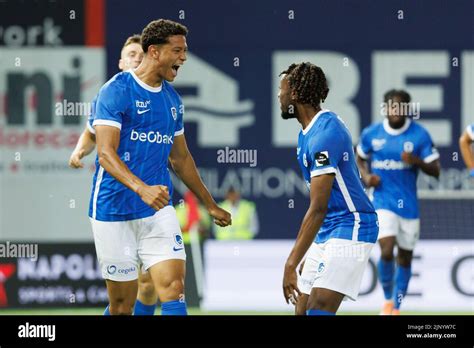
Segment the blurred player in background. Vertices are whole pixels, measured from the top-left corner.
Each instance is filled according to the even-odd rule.
[[[381,249],[381,258],[378,264],[378,276],[383,288],[385,300],[381,313],[385,315],[399,314],[400,305],[407,292],[409,282],[411,275],[411,264],[414,247],[419,238],[420,228],[416,183],[419,169],[430,176],[439,177],[440,171],[439,155],[427,130],[410,118],[410,105],[411,99],[409,94],[402,90],[390,90],[384,96],[383,108],[387,117],[381,122],[370,126],[363,130],[357,150],[357,160],[362,178],[367,187],[374,187],[373,202],[378,215],[380,231],[379,236],[379,242]],[[394,248],[396,244],[398,248],[396,268],[394,258]]]
[[[474,124],[470,124],[466,129],[461,136],[459,140],[459,144],[461,152],[462,157],[466,166],[469,171],[469,176],[474,178],[474,153],[472,149],[472,144],[474,141]]]
[[[318,67],[310,63],[293,64],[282,74],[279,96],[283,119],[296,118],[302,125],[298,140],[297,157],[305,180],[310,190],[310,204],[302,223],[294,246],[285,265],[283,289],[285,299],[296,304],[296,314],[321,315],[334,315],[344,298],[356,300],[369,256],[378,235],[377,215],[363,188],[355,160],[351,135],[341,119],[333,112],[321,109],[320,105],[326,98],[329,90],[324,72]],[[298,283],[296,269],[308,250],[299,283]]]
[[[177,175],[200,200],[218,225],[225,226],[231,223],[230,213],[219,208],[202,181],[187,146],[184,134],[183,117],[184,110],[181,99],[170,83],[176,78],[179,68],[186,60],[187,46],[186,42],[187,28],[180,24],[169,20],[157,20],[149,23],[142,32],[141,39],[144,57],[138,68],[117,74],[101,88],[97,101],[93,124],[96,134],[98,156],[89,211],[97,253],[103,276],[106,280],[110,304],[105,314],[132,314],[137,292],[138,264],[142,263],[145,270],[149,272],[162,305],[162,315],[187,315],[187,310],[184,296],[185,254],[182,235],[171,198],[173,191],[168,165],[168,159]]]
[[[82,158],[90,154],[95,149],[95,131],[92,125],[94,116],[93,114],[97,100],[97,95],[90,104],[92,104],[91,113],[86,124],[86,127],[80,137],[76,146],[69,159],[69,165],[74,169],[83,168]],[[134,308],[134,315],[153,315],[155,311],[158,296],[155,290],[150,276],[148,272],[139,272],[139,282],[137,299]],[[138,67],[143,58],[143,50],[141,46],[141,42],[140,35],[136,34],[127,38],[122,48],[120,58],[118,65],[120,70],[124,71]]]

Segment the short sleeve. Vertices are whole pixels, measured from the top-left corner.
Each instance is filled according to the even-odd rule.
[[[340,161],[343,157],[344,151],[344,141],[340,138],[338,142],[334,140],[334,135],[330,136],[328,134],[334,134],[329,132],[320,137],[314,137],[312,141],[309,145],[310,164],[311,164],[310,176],[313,177],[325,174],[336,173]]]
[[[178,136],[184,134],[184,126],[183,122],[184,110],[184,106],[181,100],[181,98],[179,98],[179,106],[177,112],[177,117],[175,131],[174,136]]]
[[[106,125],[116,127],[121,129],[122,123],[122,116],[126,110],[126,99],[123,86],[116,81],[112,81],[103,86],[99,93],[96,104],[93,125],[94,127],[98,125]]]
[[[91,103],[91,111],[88,117],[86,125],[88,130],[93,134],[95,134],[95,130],[93,126],[93,124],[97,99],[98,96],[95,96]]]
[[[361,158],[365,160],[369,158],[369,156],[372,151],[371,138],[370,133],[370,129],[369,127],[364,129],[361,135],[359,144],[358,144],[356,149],[358,154]]]
[[[430,135],[429,134],[426,130],[423,130],[423,132],[421,135],[420,143],[420,147],[419,154],[420,152],[420,157],[425,163],[429,163],[439,159],[439,153],[437,149],[435,147]]]
[[[472,125],[467,126],[466,131],[472,141],[474,141],[474,124],[470,124]]]

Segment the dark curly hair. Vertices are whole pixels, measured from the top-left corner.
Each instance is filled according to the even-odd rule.
[[[320,103],[326,100],[329,90],[325,74],[321,68],[309,62],[305,62],[298,64],[292,64],[284,71],[279,75],[286,74],[287,76],[290,88],[296,97],[296,102],[302,104],[309,104],[313,107],[316,108],[320,107]]]
[[[163,19],[159,19],[151,22],[143,29],[141,36],[141,41],[143,50],[146,54],[150,45],[155,45],[164,44],[169,42],[168,37],[175,35],[182,35],[186,36],[188,33],[188,29],[183,25],[179,23],[169,20]]]
[[[391,89],[384,94],[384,102],[387,103],[388,103],[389,100],[393,100],[393,98],[398,97],[399,97],[402,103],[408,103],[411,101],[411,97],[409,93],[404,90],[401,90]]]

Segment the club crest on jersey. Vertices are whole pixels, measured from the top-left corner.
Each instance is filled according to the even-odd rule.
[[[170,110],[173,118],[176,122],[177,116],[177,109],[175,107],[171,107],[171,109]]]
[[[325,166],[330,164],[329,158],[328,151],[322,151],[320,152],[316,152],[315,157],[315,162],[317,167]]]
[[[384,146],[386,142],[386,139],[372,139],[372,145],[373,151],[377,151],[381,150]]]
[[[406,143],[405,141],[403,145],[404,151],[409,153],[413,152],[414,148],[414,144],[412,142],[408,141]]]

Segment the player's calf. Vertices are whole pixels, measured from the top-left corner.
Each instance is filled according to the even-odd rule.
[[[162,315],[186,315],[187,313],[186,304],[184,294],[185,262],[184,260],[176,259],[169,259],[155,264],[148,269],[159,298],[162,304]]]

